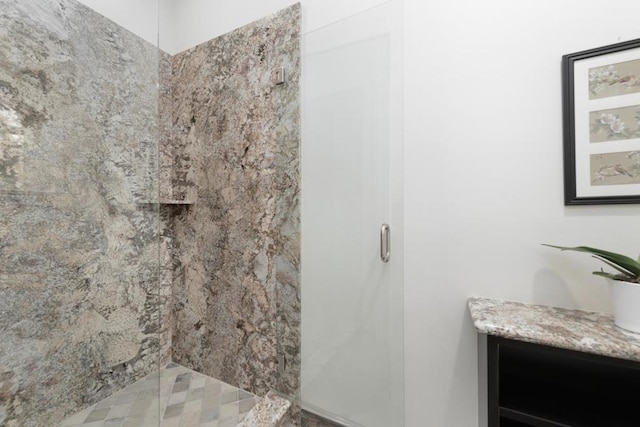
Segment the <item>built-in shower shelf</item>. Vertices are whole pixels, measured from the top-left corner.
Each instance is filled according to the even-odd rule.
[[[142,200],[144,201],[139,201],[136,203],[140,204],[151,205],[149,204],[170,205],[195,205],[196,203],[195,201],[191,200],[166,200],[154,201],[150,201]]]
[[[196,204],[196,202],[191,200],[162,200],[161,199],[160,204],[169,205],[192,205]]]

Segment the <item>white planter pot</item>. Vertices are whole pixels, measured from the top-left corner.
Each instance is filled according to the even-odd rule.
[[[621,328],[634,332],[640,333],[640,284],[614,280],[609,280],[611,285],[614,313],[615,324]]]

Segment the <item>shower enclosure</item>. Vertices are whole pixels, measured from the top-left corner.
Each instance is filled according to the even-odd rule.
[[[300,27],[306,4],[295,5],[180,52],[168,53],[125,28],[128,9],[112,15],[114,22],[76,0],[0,0],[0,426],[29,427],[57,425],[76,412],[77,426],[93,422],[130,425],[233,423],[253,406],[255,398],[273,389],[296,403],[289,425],[305,425],[316,415],[346,426],[403,426],[401,98],[401,11],[397,0],[387,1],[351,16],[308,31]],[[153,7],[138,26],[156,28],[161,7],[151,0]],[[194,399],[205,396],[220,406],[192,412]],[[142,395],[146,398],[143,417],[133,409]],[[218,395],[204,384],[222,387]],[[168,1],[162,7],[183,5]]]

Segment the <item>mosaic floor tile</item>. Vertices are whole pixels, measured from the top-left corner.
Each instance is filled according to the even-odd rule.
[[[106,399],[66,419],[59,427],[235,427],[256,404],[256,396],[225,383],[175,364],[169,364],[166,368],[153,373]]]

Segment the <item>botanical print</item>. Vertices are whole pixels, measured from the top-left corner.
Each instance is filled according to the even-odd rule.
[[[589,69],[589,99],[597,99],[640,92],[640,60],[633,60]]]
[[[640,184],[640,151],[629,151],[625,152],[620,152],[596,154],[590,156],[591,185],[595,186],[633,184]]]
[[[589,112],[590,134],[590,142],[592,143],[640,138],[640,105],[634,106]]]

